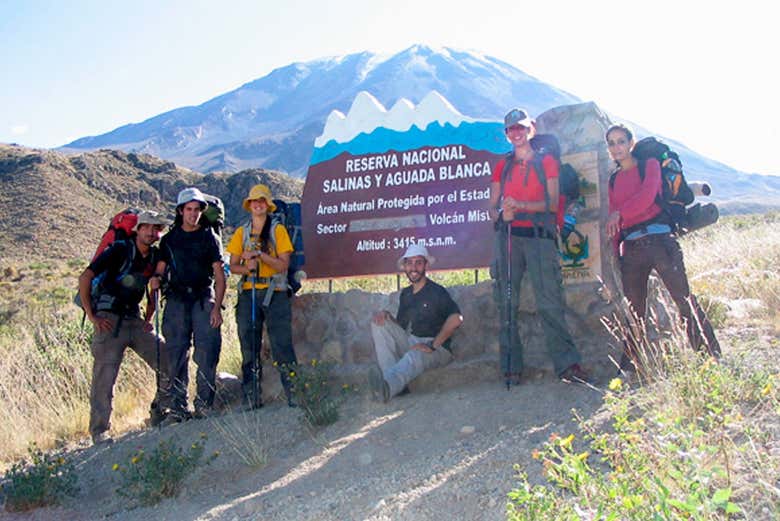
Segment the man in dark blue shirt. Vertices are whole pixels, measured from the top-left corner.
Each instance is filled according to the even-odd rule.
[[[452,361],[450,337],[463,321],[458,307],[445,288],[427,278],[426,270],[435,260],[422,245],[412,244],[398,262],[399,269],[404,271],[411,284],[401,292],[397,319],[389,311],[383,310],[374,314],[371,327],[378,364],[370,369],[369,382],[374,398],[385,402],[406,389],[407,384],[427,370],[443,366]]]
[[[163,238],[160,245],[161,257],[156,270],[158,278],[150,283],[153,289],[160,287],[160,279],[167,275],[167,282],[164,289],[166,303],[162,326],[163,334],[167,340],[171,386],[171,410],[164,423],[179,422],[189,417],[187,391],[189,379],[188,368],[190,346],[194,345],[193,358],[197,367],[195,407],[195,417],[206,417],[211,413],[215,395],[217,366],[221,348],[222,303],[225,291],[225,275],[222,265],[222,245],[212,231],[200,224],[200,218],[207,205],[205,197],[197,188],[191,187],[181,191],[177,198],[176,219],[172,228]]]

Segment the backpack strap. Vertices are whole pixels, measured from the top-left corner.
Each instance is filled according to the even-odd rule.
[[[546,173],[543,166],[543,158],[534,153],[532,163],[536,172],[538,180],[543,187],[545,200],[545,210],[540,221],[538,213],[529,214],[533,223],[537,226],[540,226],[553,236],[557,233],[555,222],[555,215],[552,211]]]
[[[504,196],[504,190],[507,180],[510,175],[515,162],[514,155],[513,151],[505,155],[504,162],[504,166],[501,173],[500,180],[499,197],[496,206],[497,211],[501,206],[502,201]]]

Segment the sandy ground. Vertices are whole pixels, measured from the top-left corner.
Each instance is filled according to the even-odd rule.
[[[27,514],[3,514],[10,519],[71,520],[94,519],[145,520],[417,520],[449,518],[455,520],[496,520],[505,518],[506,494],[513,488],[516,463],[526,467],[532,476],[540,476],[540,465],[531,458],[531,451],[553,434],[576,432],[571,410],[575,407],[585,418],[595,413],[604,398],[599,390],[566,383],[542,377],[507,391],[501,382],[480,382],[446,390],[411,393],[384,404],[372,402],[367,395],[355,394],[346,399],[340,421],[312,435],[302,425],[299,411],[277,402],[252,413],[232,413],[215,418],[126,434],[110,446],[75,449],[81,493],[58,508],[40,509]],[[114,463],[126,463],[137,448],[153,449],[161,438],[174,438],[186,446],[199,439],[202,432],[208,434],[207,453],[219,450],[221,456],[189,477],[180,495],[152,507],[133,507],[115,493],[119,476],[110,469]],[[235,448],[245,453],[260,445],[267,453],[267,464],[254,468],[243,463]],[[241,443],[230,442],[225,433],[238,431]]]

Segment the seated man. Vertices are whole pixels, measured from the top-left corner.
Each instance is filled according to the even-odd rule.
[[[397,319],[389,311],[383,310],[374,314],[371,327],[378,364],[370,369],[369,382],[374,399],[385,402],[406,389],[407,384],[427,370],[444,366],[452,360],[450,337],[463,321],[459,308],[450,296],[446,289],[426,277],[426,268],[435,261],[424,246],[412,244],[398,262],[399,269],[404,271],[412,284],[401,291]]]

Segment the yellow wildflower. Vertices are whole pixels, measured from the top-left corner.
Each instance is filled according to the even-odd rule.
[[[312,367],[315,367],[317,365],[317,361],[316,359],[312,359],[311,362]]]
[[[569,436],[559,442],[560,447],[565,448],[570,448],[571,444],[575,437],[574,434],[570,434]]]
[[[538,460],[542,457],[541,456],[540,452],[536,449],[534,449],[531,454],[531,455],[534,460]]]
[[[623,381],[619,378],[613,378],[609,383],[608,389],[612,391],[615,392],[621,391],[622,387]]]
[[[765,396],[769,395],[772,391],[772,384],[771,379],[763,388],[761,391],[761,395],[765,397]]]
[[[294,371],[290,371],[289,376],[291,377],[295,377],[296,373]]]
[[[118,471],[120,467],[121,466],[117,463],[116,463],[112,466],[112,470],[114,471]]]
[[[137,456],[133,456],[131,459],[131,463],[133,464],[137,464],[140,458]]]
[[[579,460],[582,461],[583,461],[587,459],[589,457],[590,453],[586,451],[586,452],[581,453],[575,457]]]

